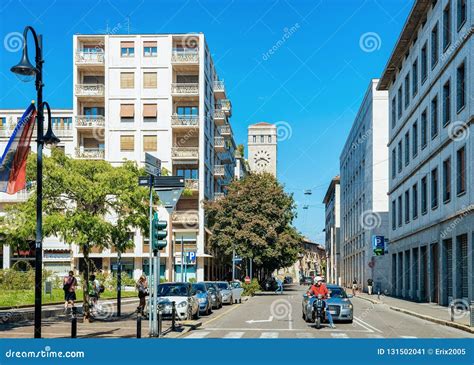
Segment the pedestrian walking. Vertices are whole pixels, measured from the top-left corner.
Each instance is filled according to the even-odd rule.
[[[76,293],[75,293],[77,285],[77,280],[74,276],[74,275],[73,271],[69,271],[68,276],[65,276],[63,280],[63,288],[65,296],[65,312],[66,314],[69,308],[74,308],[74,303],[76,299]]]
[[[355,277],[352,283],[352,288],[353,296],[356,296],[356,292],[358,288],[358,287],[357,283],[358,284],[356,279]]]
[[[137,313],[141,313],[141,315],[145,316],[146,296],[148,296],[149,295],[147,279],[145,275],[141,275],[136,284],[136,287],[138,291],[139,305],[137,308]]]
[[[275,293],[280,294],[284,293],[283,292],[283,283],[280,277],[277,277],[276,281],[277,285],[277,289],[276,289]]]
[[[98,301],[100,292],[100,284],[95,275],[93,274],[92,274],[89,279],[88,287],[88,291],[91,303],[91,305],[93,308],[97,306]]]
[[[372,295],[373,291],[373,279],[369,278],[367,281],[368,289],[368,294],[371,295]]]

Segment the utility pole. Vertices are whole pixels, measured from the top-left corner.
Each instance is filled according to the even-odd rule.
[[[149,333],[153,335],[153,330],[152,326],[154,314],[156,316],[156,312],[153,307],[154,299],[153,301],[154,296],[153,267],[152,239],[153,223],[152,225],[153,217],[153,187],[154,177],[150,173],[149,178],[149,295]]]
[[[232,281],[236,280],[235,279],[235,248],[233,249],[232,264]]]
[[[181,236],[181,282],[184,282],[184,243],[183,236]]]

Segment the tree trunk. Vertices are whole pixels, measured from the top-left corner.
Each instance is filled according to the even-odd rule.
[[[89,323],[91,319],[90,317],[89,296],[88,288],[89,276],[90,264],[89,251],[89,247],[88,245],[84,245],[83,250],[83,254],[84,258],[85,268],[83,276],[83,320],[85,323]]]

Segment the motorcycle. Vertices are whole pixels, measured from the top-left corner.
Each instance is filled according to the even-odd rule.
[[[321,328],[321,322],[324,321],[325,315],[325,307],[323,299],[321,294],[319,294],[315,299],[313,303],[313,310],[312,314],[313,318],[313,323],[317,324],[316,325],[316,328],[319,329]]]

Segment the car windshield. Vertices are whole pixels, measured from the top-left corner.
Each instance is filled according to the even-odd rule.
[[[206,290],[213,291],[215,290],[215,288],[214,284],[210,283],[205,283],[205,287],[208,289]]]
[[[241,286],[239,282],[232,282],[231,285],[233,288],[241,288]]]
[[[200,283],[197,283],[192,285],[193,289],[195,289],[198,293],[201,292],[206,292],[206,288],[204,284]]]
[[[329,293],[332,298],[347,298],[347,295],[345,291],[341,288],[328,288]]]
[[[160,284],[158,287],[157,295],[160,296],[187,296],[188,294],[188,286],[185,284]]]
[[[222,290],[229,289],[230,289],[230,287],[228,283],[226,282],[218,282],[217,284],[218,288]]]

